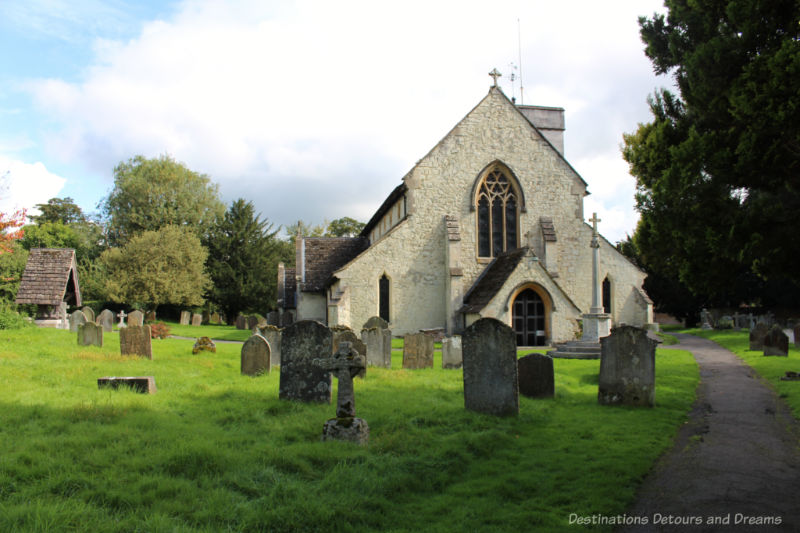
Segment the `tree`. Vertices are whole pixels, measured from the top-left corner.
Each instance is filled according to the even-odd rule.
[[[17,292],[22,275],[26,266],[29,253],[20,245],[19,241],[9,243],[10,252],[0,254],[0,303],[13,303],[16,297]]]
[[[210,232],[204,242],[209,251],[207,266],[213,284],[208,293],[208,299],[219,307],[232,320],[242,311],[264,311],[270,308],[276,300],[277,262],[293,260],[294,248],[276,237],[278,231],[267,220],[263,220],[256,214],[252,203],[240,198],[232,203],[222,219]]]
[[[750,0],[712,1],[667,0],[668,15],[640,19],[641,35],[657,74],[673,73],[680,96],[662,89],[649,100],[654,120],[624,138],[623,154],[637,180],[637,206],[642,218],[633,240],[647,269],[678,283],[708,305],[734,305],[762,297],[766,279],[800,282],[800,275],[792,261],[800,252],[800,239],[795,238],[795,214],[800,211],[800,89],[795,80],[800,72],[800,5],[796,1],[778,0],[767,3]]]
[[[203,304],[203,293],[209,288],[210,280],[204,269],[208,253],[192,230],[181,226],[165,226],[155,231],[146,231],[130,240],[124,247],[107,249],[100,257],[100,263],[108,274],[106,278],[106,289],[108,297],[115,302],[144,306],[154,310],[161,304],[195,306]]]
[[[354,237],[358,236],[365,226],[366,224],[349,217],[344,217],[332,221],[328,225],[324,236],[337,237]]]
[[[42,213],[39,215],[35,215],[28,217],[37,224],[52,223],[59,223],[67,225],[75,223],[87,222],[87,219],[82,210],[69,196],[64,198],[52,198],[45,204],[36,204],[36,208]]]
[[[225,211],[225,206],[219,199],[218,188],[206,175],[193,172],[167,155],[154,159],[147,159],[139,155],[116,166],[114,170],[114,187],[102,204],[102,209],[107,219],[109,240],[112,245],[123,245],[142,232],[157,230],[169,225],[184,226],[192,229],[199,236],[204,235]]]
[[[7,214],[0,212],[0,254],[9,253],[13,253],[13,248],[10,243],[15,240],[22,238],[24,234],[22,227],[24,223],[26,214],[25,210],[18,210],[11,214]]]

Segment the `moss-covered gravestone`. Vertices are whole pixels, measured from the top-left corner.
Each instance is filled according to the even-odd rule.
[[[102,327],[105,332],[111,332],[113,328],[114,316],[113,312],[105,308],[97,317],[96,323]]]
[[[89,322],[85,323],[87,324],[83,324],[78,327],[77,340],[78,345],[83,346],[87,346],[92,345],[102,347],[103,345],[103,330],[102,326]]]
[[[68,319],[70,332],[77,332],[80,325],[86,324],[88,320],[85,314],[80,310],[76,310],[68,316]]]
[[[546,398],[554,396],[554,370],[552,357],[536,353],[533,353],[518,359],[519,390],[520,394],[533,398]]]
[[[329,372],[314,364],[314,359],[329,357],[332,352],[332,335],[329,329],[317,321],[305,320],[294,323],[282,331],[281,338],[281,362],[279,390],[279,398],[304,402],[318,402],[331,403],[331,376]]]
[[[788,350],[789,344],[788,337],[778,324],[772,326],[772,327],[764,338],[763,343],[764,356],[788,356]]]
[[[128,326],[142,326],[144,321],[144,314],[138,310],[133,310],[128,316]]]
[[[507,325],[494,318],[482,318],[472,324],[463,332],[462,341],[464,397],[466,409],[492,415],[516,415],[519,411],[518,376],[517,370],[516,337],[514,331]]]
[[[241,372],[243,375],[256,376],[270,372],[270,346],[266,339],[260,335],[256,334],[247,339],[243,345],[241,351]]]
[[[322,440],[343,440],[362,445],[367,444],[369,435],[369,426],[363,419],[355,417],[355,403],[353,378],[366,368],[366,358],[354,350],[351,344],[346,341],[341,341],[337,350],[332,357],[315,359],[314,364],[333,373],[338,378],[338,386],[336,418],[329,419],[323,426]]]
[[[653,406],[655,397],[655,351],[658,341],[648,336],[646,330],[631,326],[621,326],[612,329],[610,335],[601,339],[601,361],[599,379],[598,402],[603,405]]]
[[[404,335],[403,362],[403,369],[412,369],[433,368],[434,338],[423,333],[415,333]]]
[[[120,345],[121,355],[135,355],[152,359],[151,335],[150,326],[129,326],[119,330],[120,338]]]
[[[387,368],[391,368],[391,331],[388,329],[383,329],[379,327],[363,328],[361,334],[361,339],[365,346],[367,365]]]
[[[364,342],[356,336],[356,334],[349,328],[344,329],[337,329],[332,332],[332,343],[333,353],[337,353],[340,342],[348,342],[359,355],[366,356],[367,348]],[[366,377],[366,364],[363,369],[358,373],[358,377],[362,378],[362,379]]]

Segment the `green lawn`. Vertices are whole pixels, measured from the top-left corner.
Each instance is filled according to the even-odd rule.
[[[234,326],[206,324],[200,326],[182,325],[176,322],[163,321],[170,329],[170,335],[185,337],[198,338],[204,336],[217,340],[240,341],[245,341],[253,334],[249,329],[241,330],[236,329]]]
[[[334,415],[334,405],[309,405],[278,400],[278,371],[254,379],[239,375],[239,345],[219,343],[216,354],[191,355],[192,340],[153,340],[154,360],[120,357],[117,333],[106,334],[104,348],[76,346],[75,333],[30,328],[0,332],[0,517],[0,531],[566,531],[583,531],[585,526],[568,526],[569,515],[622,514],[631,502],[637,485],[663,450],[669,447],[693,400],[698,374],[693,358],[683,350],[658,352],[656,409],[602,407],[596,404],[598,361],[555,360],[556,398],[547,400],[520,399],[520,416],[501,419],[464,410],[461,371],[442,370],[439,354],[434,370],[400,370],[401,353],[394,353],[392,370],[369,368],[366,380],[355,380],[357,414],[368,422],[371,430],[369,447],[319,441],[323,422]],[[110,375],[155,375],[158,392],[153,395],[97,389],[96,378]]]
[[[713,341],[733,352],[760,374],[787,403],[791,408],[795,418],[800,418],[800,381],[781,381],[780,379],[788,371],[800,372],[800,352],[791,342],[788,357],[768,356],[763,356],[763,351],[749,351],[749,333],[746,329],[742,331],[728,330],[712,330],[692,329],[684,332],[704,337]]]

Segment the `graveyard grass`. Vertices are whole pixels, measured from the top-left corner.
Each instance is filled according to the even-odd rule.
[[[741,331],[731,330],[713,330],[691,329],[684,332],[703,337],[713,341],[734,353],[757,372],[790,407],[795,418],[800,419],[800,381],[784,381],[780,379],[789,371],[800,372],[800,350],[795,347],[793,343],[789,343],[788,357],[776,356],[763,356],[763,350],[753,351],[749,350],[749,333],[746,329]]]
[[[5,385],[0,393],[0,531],[543,531],[583,531],[585,526],[567,525],[571,512],[581,516],[622,514],[633,500],[636,488],[659,455],[669,447],[692,402],[698,378],[696,363],[686,351],[658,351],[656,408],[601,407],[597,402],[598,361],[555,360],[556,398],[542,401],[521,397],[518,417],[498,418],[465,411],[460,370],[441,370],[441,355],[437,352],[434,369],[402,371],[400,351],[393,354],[393,369],[368,368],[367,380],[356,380],[356,413],[367,421],[371,431],[369,447],[320,440],[323,422],[334,415],[335,405],[310,405],[278,400],[279,371],[254,378],[240,375],[240,344],[217,344],[217,353],[191,354],[192,340],[153,339],[153,360],[120,357],[118,333],[105,334],[105,347],[77,347],[74,333],[29,327],[0,335],[0,371]],[[98,376],[154,375],[159,392],[152,395],[97,389]],[[610,527],[596,526],[593,531],[610,531]]]

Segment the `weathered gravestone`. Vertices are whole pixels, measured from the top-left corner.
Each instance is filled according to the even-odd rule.
[[[552,357],[536,353],[532,353],[519,359],[518,364],[519,391],[522,395],[533,398],[545,398],[554,396],[554,370]]]
[[[201,326],[202,324],[202,314],[200,313],[193,313],[192,316],[191,325],[194,326]]]
[[[433,368],[433,362],[434,342],[433,337],[427,335],[423,333],[415,333],[404,335],[403,362],[403,369],[410,369]]]
[[[251,330],[258,325],[259,321],[259,317],[254,315],[251,315],[247,317],[247,329]]]
[[[180,325],[189,325],[190,323],[191,317],[191,313],[188,311],[182,311],[180,317]]]
[[[281,353],[279,393],[279,398],[307,402],[320,402],[331,403],[331,376],[329,372],[314,364],[312,360],[322,357],[329,357],[332,352],[332,335],[329,329],[317,321],[305,320],[295,323],[282,331],[281,338]]]
[[[462,340],[460,336],[454,336],[442,338],[442,369],[458,369],[462,367]]]
[[[154,376],[137,376],[133,377],[104,377],[98,378],[98,389],[109,388],[116,390],[122,387],[130,388],[136,392],[147,394],[155,393],[157,389],[155,383]]]
[[[763,350],[763,345],[764,339],[767,334],[769,330],[766,324],[762,322],[758,322],[750,331],[749,338],[749,349],[752,351],[758,351]]]
[[[787,336],[779,325],[775,324],[772,327],[764,338],[763,343],[764,356],[788,356],[788,351],[789,341]]]
[[[280,325],[280,313],[277,311],[270,311],[267,315],[267,323],[274,326],[279,327]]]
[[[144,319],[144,314],[138,310],[133,310],[128,316],[128,326],[142,326]]]
[[[149,323],[152,323],[156,321],[156,311],[154,310],[150,310],[145,316],[145,321]]]
[[[214,324],[220,324],[221,320],[220,318],[220,314],[216,312],[214,312],[210,314],[209,319],[209,323]]]
[[[256,334],[247,339],[243,345],[241,351],[241,374],[245,375],[254,376],[270,372],[270,347],[266,339],[260,335]]]
[[[70,332],[77,332],[79,326],[87,323],[87,318],[85,314],[80,310],[76,310],[68,316],[69,326]]]
[[[341,341],[338,349],[331,358],[315,358],[314,363],[323,369],[333,372],[339,381],[338,386],[336,418],[329,419],[323,426],[322,440],[341,440],[353,442],[360,445],[368,444],[369,428],[367,423],[362,419],[355,417],[355,404],[353,378],[366,368],[366,361],[364,356],[355,351],[350,343],[346,341]]]
[[[389,323],[384,319],[378,316],[373,316],[366,321],[362,327],[362,329],[372,329],[370,328],[389,329]]]
[[[193,347],[192,352],[193,354],[197,354],[201,351],[206,351],[216,353],[216,345],[208,336],[204,336],[197,339]]]
[[[97,317],[97,324],[101,325],[105,332],[111,332],[113,328],[113,323],[114,317],[113,312],[105,308]]]
[[[280,327],[287,327],[294,322],[294,316],[291,311],[284,311],[280,316]]]
[[[386,368],[391,368],[391,331],[388,329],[382,329],[378,327],[373,327],[361,330],[361,338],[366,350],[366,360],[368,365]]]
[[[356,336],[356,334],[349,328],[342,328],[332,329],[332,353],[337,353],[340,342],[349,342],[354,350],[360,355],[365,356],[366,354],[366,346],[364,342]],[[366,365],[357,375],[362,378],[366,378]]]
[[[240,330],[248,329],[247,326],[247,320],[245,316],[241,315],[239,315],[236,319],[235,324],[236,328]]]
[[[800,348],[800,323],[798,323],[794,328],[794,344],[796,348]]]
[[[655,397],[655,351],[658,341],[648,336],[646,330],[631,326],[620,326],[612,329],[611,334],[601,339],[601,361],[599,379],[598,402],[603,405],[653,406]]]
[[[89,306],[85,306],[81,309],[86,317],[87,321],[90,322],[94,323],[96,318],[94,310],[90,307]]]
[[[102,326],[89,322],[85,323],[87,324],[83,324],[78,327],[77,340],[78,345],[83,346],[95,345],[96,346],[103,347],[103,330]]]
[[[507,325],[494,318],[481,318],[465,329],[462,338],[464,400],[466,409],[492,415],[516,415],[519,411],[517,356],[516,336],[513,330]]]
[[[282,330],[276,326],[266,325],[265,326],[258,328],[258,333],[266,339],[270,347],[270,366],[279,366],[281,363],[281,342]]]
[[[152,359],[151,335],[150,326],[130,326],[119,330],[120,336],[120,345],[121,355],[134,355],[146,357]]]

